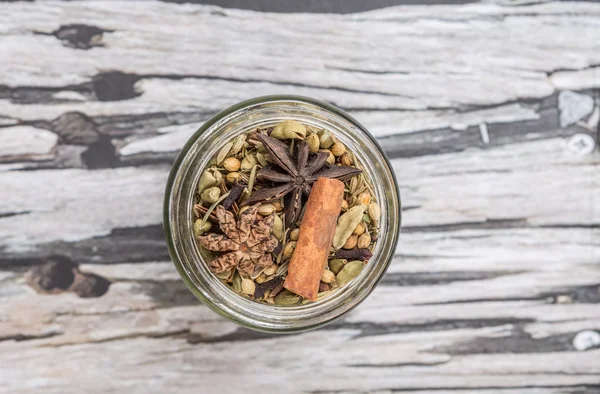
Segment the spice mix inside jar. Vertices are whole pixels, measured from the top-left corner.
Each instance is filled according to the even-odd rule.
[[[356,306],[374,289],[393,258],[398,238],[401,218],[400,196],[392,168],[376,141],[358,122],[338,108],[316,100],[297,96],[266,96],[246,101],[224,110],[206,122],[183,147],[171,170],[165,194],[164,225],[171,257],[185,283],[195,295],[213,310],[246,327],[269,332],[293,332],[315,328],[331,322]]]

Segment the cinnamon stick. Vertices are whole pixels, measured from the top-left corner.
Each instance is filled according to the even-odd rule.
[[[297,243],[288,268],[288,273],[283,286],[288,290],[312,301],[316,301],[321,277],[327,260],[332,243],[338,218],[341,210],[344,190],[344,184],[340,181],[335,179],[319,178],[313,185],[306,205]]]

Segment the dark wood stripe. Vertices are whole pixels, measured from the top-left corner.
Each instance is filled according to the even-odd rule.
[[[572,341],[577,332],[555,335],[539,338],[534,338],[528,333],[516,327],[509,336],[499,337],[482,337],[444,347],[439,347],[432,350],[444,354],[457,355],[484,354],[529,353],[541,353],[558,352],[575,351]]]
[[[597,385],[537,385],[483,386],[474,387],[470,386],[433,387],[428,386],[407,388],[378,388],[377,392],[404,393],[419,392],[417,393],[429,392],[466,391],[470,391],[474,393],[484,393],[489,391],[496,392],[499,390],[508,391],[513,391],[518,394],[524,390],[533,389],[562,389],[565,394],[569,393],[574,394],[600,394],[600,384]],[[367,392],[363,391],[341,390],[311,390],[304,393],[315,394],[332,394],[341,393],[366,394]],[[588,375],[586,374],[576,374],[579,375]]]
[[[105,264],[128,263],[155,261],[171,261],[168,252],[161,224],[142,227],[118,228],[113,230],[110,234],[75,242],[58,241],[36,245],[34,250],[23,252],[9,252],[6,247],[0,247],[0,268],[6,268],[15,269],[43,263],[49,255],[68,256],[75,264]]]
[[[380,284],[390,286],[420,286],[441,285],[456,282],[467,281],[484,280],[497,278],[502,276],[520,274],[526,271],[447,271],[445,272],[388,272],[383,278]]]
[[[364,322],[346,322],[344,321],[333,323],[323,328],[325,330],[350,329],[362,332],[356,337],[362,337],[415,332],[443,331],[470,328],[479,328],[500,326],[509,324],[514,325],[522,325],[535,322],[535,319],[525,318],[497,318],[495,319],[467,319],[445,320],[434,320],[423,323],[407,324],[378,323]]]
[[[600,283],[590,285],[566,287],[560,287],[553,290],[526,297],[525,296],[519,297],[483,298],[460,300],[455,300],[442,302],[422,303],[416,305],[445,305],[475,303],[490,303],[497,302],[499,303],[521,301],[543,301],[556,304],[561,303],[586,304],[595,304],[600,303]],[[568,301],[561,300],[559,297],[564,297],[568,297]]]
[[[330,13],[343,14],[367,11],[391,6],[404,5],[451,4],[463,4],[477,2],[474,0],[372,0],[368,1],[356,0],[304,0],[300,1],[288,0],[255,0],[251,1],[241,0],[162,0],[166,2],[183,4],[188,3],[216,5],[227,8],[243,9],[266,12],[289,13]],[[227,16],[224,12],[215,16]]]

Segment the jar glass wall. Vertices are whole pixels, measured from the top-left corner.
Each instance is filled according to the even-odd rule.
[[[205,123],[187,142],[176,159],[167,182],[164,206],[164,227],[171,257],[185,283],[195,295],[214,311],[246,327],[269,332],[293,332],[319,327],[339,317],[360,303],[372,291],[384,274],[393,257],[398,239],[401,219],[401,208],[398,188],[392,168],[376,141],[358,122],[338,108],[311,98],[295,96],[265,96],[242,102],[219,113]],[[357,278],[334,293],[316,302],[293,307],[277,306],[257,303],[233,292],[209,271],[205,253],[198,246],[193,233],[195,192],[201,173],[223,144],[238,135],[254,129],[270,127],[284,120],[295,120],[318,129],[323,128],[330,131],[355,154],[365,173],[372,181],[377,200],[381,207],[381,219],[378,239],[371,259]]]

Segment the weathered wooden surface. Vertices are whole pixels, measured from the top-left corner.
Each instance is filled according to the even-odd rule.
[[[0,393],[240,393],[416,392],[455,393],[600,393],[600,344],[592,342],[600,327],[600,159],[597,146],[600,76],[600,4],[571,2],[524,5],[408,6],[349,15],[267,14],[205,6],[151,2],[70,2],[0,3]],[[314,333],[277,337],[244,330],[210,312],[188,292],[169,261],[161,230],[161,198],[171,160],[196,127],[221,108],[252,96],[275,93],[303,94],[330,101],[350,111],[376,135],[392,159],[399,180],[405,209],[403,232],[394,263],[378,289],[348,317]],[[66,289],[46,294],[38,288],[40,277]]]

